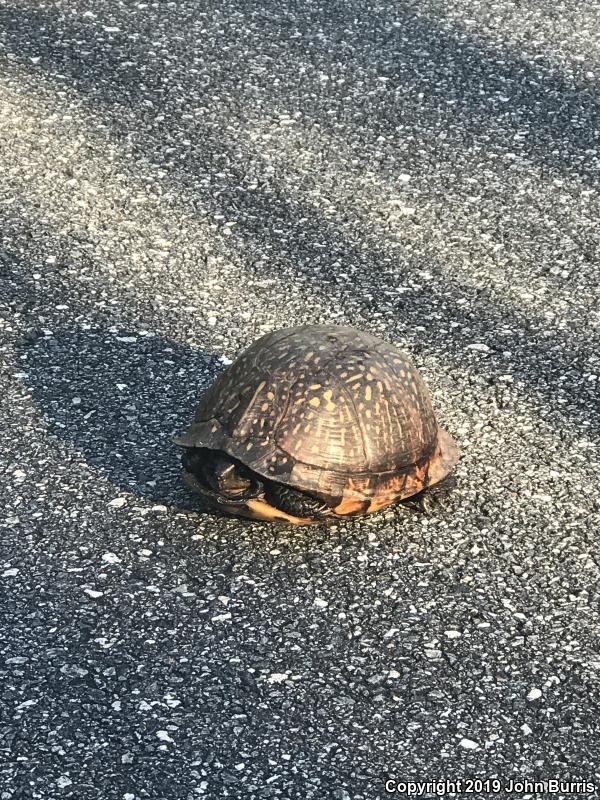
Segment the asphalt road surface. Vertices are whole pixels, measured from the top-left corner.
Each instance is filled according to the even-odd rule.
[[[386,797],[386,780],[577,780],[600,784],[599,336],[600,6],[570,0],[375,2],[147,2],[84,0],[39,2],[0,2],[0,490],[2,498],[0,533],[0,800],[185,800],[196,798],[367,800]],[[180,482],[179,455],[170,438],[190,420],[196,397],[234,355],[263,332],[301,322],[342,322],[376,333],[410,352],[430,385],[439,418],[463,449],[454,492],[438,499],[428,515],[405,505],[356,522],[296,530],[208,515]],[[541,796],[503,789],[494,796]],[[482,787],[459,797],[490,797]]]

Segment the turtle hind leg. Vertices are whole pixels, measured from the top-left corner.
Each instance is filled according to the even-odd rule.
[[[433,507],[432,499],[427,490],[425,490],[416,495],[412,500],[409,500],[409,506],[416,510],[421,514],[428,515],[431,511]]]
[[[265,498],[269,504],[292,516],[303,518],[323,519],[331,515],[331,509],[319,499],[279,483],[270,481],[265,484]]]
[[[444,498],[451,490],[455,488],[457,482],[453,475],[447,475],[444,479],[423,490],[417,494],[405,499],[401,504],[404,506],[425,515],[429,514]]]

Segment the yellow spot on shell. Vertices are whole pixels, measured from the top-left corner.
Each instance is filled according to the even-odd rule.
[[[318,407],[320,404],[320,399],[317,397],[313,397],[309,402],[311,406]]]
[[[253,443],[252,442],[248,442],[248,444],[246,446],[246,450],[248,451],[252,449],[253,445]]]
[[[309,389],[310,388],[312,390],[316,390],[320,388],[321,388],[321,384],[317,383],[310,385]]]
[[[323,393],[323,396],[326,401],[326,410],[331,411],[335,410],[336,404],[332,402],[332,390],[328,390]]]
[[[370,385],[367,385],[365,389],[365,400],[370,401],[372,397],[372,390]]]
[[[269,400],[273,400],[274,398],[274,394],[272,391],[268,391],[270,392],[267,392],[267,397]]]
[[[264,411],[268,410],[269,406],[270,405],[266,402],[261,405],[261,410]]]

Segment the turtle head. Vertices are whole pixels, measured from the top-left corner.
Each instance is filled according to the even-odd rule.
[[[221,495],[228,498],[245,497],[251,489],[253,483],[252,478],[248,475],[246,470],[228,457],[219,455],[213,458],[212,471],[209,475],[209,480],[211,487]]]
[[[185,452],[183,458],[184,467],[193,478],[197,488],[203,487],[206,492],[215,495],[224,500],[242,500],[256,495],[260,487],[252,472],[237,461],[224,453],[201,448],[193,448]]]

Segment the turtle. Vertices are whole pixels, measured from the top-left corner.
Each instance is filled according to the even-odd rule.
[[[417,494],[447,478],[460,453],[451,436],[438,426],[426,384],[409,356],[395,346],[369,333],[346,326],[314,324],[281,329],[262,336],[238,356],[200,397],[193,422],[174,442],[183,448],[184,481],[213,507],[230,514],[289,524],[304,525],[367,514]]]

